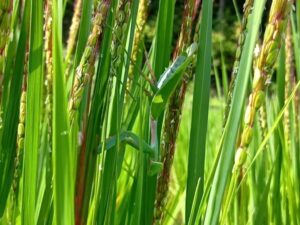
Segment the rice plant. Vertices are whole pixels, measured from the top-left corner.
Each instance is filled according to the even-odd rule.
[[[194,0],[19,0],[1,0],[0,5],[0,225],[47,225],[79,225],[114,224],[118,225],[229,224],[277,224],[300,225],[300,103],[300,0],[234,0],[230,1]]]

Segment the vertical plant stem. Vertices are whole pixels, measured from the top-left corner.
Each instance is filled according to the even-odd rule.
[[[102,179],[100,205],[102,207],[102,211],[99,216],[99,223],[105,223],[114,224],[115,216],[114,214],[116,205],[117,179],[117,164],[121,149],[120,139],[122,107],[123,103],[122,93],[122,89],[127,87],[121,88],[122,76],[122,69],[124,68],[125,62],[123,50],[126,45],[128,30],[130,22],[132,6],[132,1],[120,0],[118,4],[115,16],[115,22],[113,29],[111,48],[111,58],[109,71],[110,79],[110,85],[112,85],[112,89],[107,91],[110,99],[110,122],[111,126],[108,132],[111,135],[116,135],[116,146],[110,151],[105,154],[103,175]]]
[[[240,123],[242,109],[246,95],[246,91],[252,66],[253,53],[261,21],[264,8],[266,1],[262,0],[263,1],[255,1],[253,11],[249,21],[249,31],[246,36],[245,45],[242,52],[241,59],[236,82],[238,82],[234,89],[232,101],[232,105],[224,131],[224,140],[221,147],[220,156],[214,175],[211,188],[209,192],[208,200],[204,218],[204,225],[213,225],[218,224],[221,208],[228,178],[232,168],[232,160],[234,153],[235,145]]]
[[[235,86],[236,80],[236,78],[240,64],[241,55],[245,40],[247,31],[248,18],[251,13],[253,6],[253,0],[246,0],[244,4],[244,12],[243,17],[241,23],[240,31],[240,35],[238,40],[238,44],[236,53],[235,58],[233,65],[233,69],[231,73],[231,81],[229,87],[229,89],[227,95],[227,101],[225,109],[224,117],[223,122],[223,127],[224,129],[227,120],[231,105],[233,92]]]
[[[129,76],[132,80],[133,77],[134,69],[134,67],[136,63],[139,50],[140,46],[140,43],[143,38],[143,34],[146,22],[148,15],[148,8],[150,4],[150,0],[141,0],[141,2],[139,4],[137,19],[136,26],[136,31],[134,36],[134,40],[131,58],[131,62],[129,70]]]
[[[236,153],[235,160],[234,170],[238,169],[244,164],[247,157],[247,148],[252,140],[253,134],[253,128],[255,117],[256,111],[261,107],[264,102],[265,98],[265,89],[272,73],[273,68],[278,56],[281,44],[287,21],[287,16],[289,15],[291,7],[291,0],[275,0],[272,4],[267,27],[265,32],[264,39],[261,51],[256,63],[254,74],[254,78],[252,86],[252,92],[249,97],[248,106],[247,104],[244,120],[244,124],[239,147]]]
[[[15,59],[15,65],[13,71],[14,76],[12,76],[10,83],[10,89],[8,95],[8,99],[4,113],[3,124],[3,131],[1,139],[0,174],[2,174],[2,178],[0,182],[0,198],[3,202],[7,201],[8,194],[11,187],[11,183],[13,178],[13,164],[16,153],[16,147],[17,131],[19,112],[22,84],[24,72],[24,66],[25,58],[29,35],[30,13],[30,6],[29,1],[27,1],[24,9],[24,13],[22,17],[22,22],[20,30],[20,35],[17,50],[16,49],[17,55]],[[0,216],[2,216],[5,208],[5,204],[0,204]]]
[[[72,128],[76,122],[76,116],[78,108],[81,102],[84,90],[89,81],[92,77],[95,69],[94,66],[96,55],[96,48],[98,41],[99,37],[102,33],[108,11],[110,4],[110,0],[104,1],[97,1],[97,4],[93,24],[92,30],[88,38],[87,45],[85,49],[79,65],[76,70],[75,78],[73,86],[71,92],[71,98],[69,104],[69,114]],[[85,143],[83,143],[79,157],[76,186],[76,199],[75,197],[76,204],[75,211],[76,219],[76,224],[84,224],[86,216],[82,215],[84,195],[85,190],[86,168],[85,147]]]
[[[289,19],[287,26],[287,28],[285,40],[285,102],[286,102],[291,92],[292,85],[294,82],[294,74],[293,67],[294,69],[293,60],[293,48],[291,28],[291,22]],[[290,149],[291,145],[291,140],[290,136],[291,132],[290,117],[290,110],[286,110],[284,114],[284,130],[286,142],[287,149]],[[291,105],[289,108],[292,109]]]
[[[100,2],[100,0],[97,5],[96,14],[95,12],[93,27],[88,39],[87,45],[85,49],[79,65],[76,70],[75,78],[74,79],[74,83],[71,92],[71,98],[69,104],[69,116],[72,125],[75,119],[75,114],[77,111],[81,102],[84,90],[89,81],[94,73],[95,67],[94,69],[94,65],[96,54],[96,46],[98,42],[99,37],[102,32],[106,17],[109,6],[109,1]]]
[[[27,53],[24,69],[23,88],[20,103],[19,117],[19,121],[17,133],[17,154],[15,159],[14,172],[13,185],[12,183],[13,193],[12,202],[13,200],[12,214],[13,218],[12,219],[12,224],[14,224],[16,219],[18,208],[19,186],[19,184],[22,172],[23,162],[24,146],[25,128],[26,106],[26,87],[28,68],[27,69],[28,63],[28,55]]]
[[[199,32],[198,49],[196,65],[196,71],[194,81],[193,104],[190,137],[189,145],[188,164],[187,186],[186,201],[186,208],[185,223],[188,223],[190,219],[190,213],[193,202],[195,200],[195,207],[198,208],[203,195],[204,185],[204,169],[205,163],[207,130],[210,92],[210,78],[211,66],[212,44],[212,4],[212,0],[204,0],[202,3],[202,12],[201,23]],[[199,180],[200,180],[199,187],[199,199],[195,199],[195,191]]]
[[[45,84],[46,88],[46,96],[45,103],[46,117],[48,129],[48,137],[51,148],[52,138],[52,119],[53,97],[53,67],[52,60],[53,62],[52,55],[52,0],[47,0],[46,5],[46,7],[45,12],[46,10],[45,19],[45,43],[44,47],[45,51],[45,76],[46,80]]]
[[[40,136],[40,126],[42,111],[42,92],[43,82],[42,83],[43,74],[43,5],[41,1],[37,2],[33,2],[30,0],[29,3],[31,8],[29,54],[28,69],[26,97],[26,117],[25,136],[24,140],[25,144],[24,155],[23,180],[23,194],[22,217],[23,224],[35,224],[35,218],[36,202],[38,194],[37,184],[38,176],[38,157],[40,142],[39,138]]]
[[[164,215],[164,208],[166,204],[166,200],[169,186],[170,174],[174,156],[175,152],[175,146],[179,128],[180,122],[181,113],[185,95],[188,82],[188,76],[185,76],[183,80],[177,87],[174,94],[171,97],[164,123],[162,140],[161,149],[161,160],[163,163],[163,168],[161,172],[158,177],[156,192],[155,209],[154,219],[153,224],[162,224],[163,219]],[[192,29],[192,15],[194,11],[194,0],[186,0],[184,4],[184,12],[180,35],[177,44],[173,57],[173,60],[182,53],[190,42],[191,35]]]

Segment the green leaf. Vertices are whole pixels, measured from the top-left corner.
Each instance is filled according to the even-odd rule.
[[[74,76],[74,72],[76,67],[78,66],[84,51],[88,38],[90,31],[92,14],[93,4],[93,0],[82,0],[82,8],[80,24],[78,34],[78,39],[76,47],[76,51],[74,57],[73,70],[69,77],[67,81],[67,92],[71,88]]]
[[[53,47],[53,68],[54,72],[53,81],[53,136],[53,144],[53,183],[54,205],[54,224],[59,225],[74,225],[74,186],[75,180],[74,176],[75,150],[73,153],[70,144],[70,132],[67,108],[67,98],[65,80],[63,73],[62,46],[62,0],[53,0],[53,35],[52,39]]]
[[[14,77],[13,75],[11,80],[8,100],[4,113],[3,129],[3,133],[1,142],[0,175],[1,173],[0,199],[5,203],[11,186],[13,175],[13,166],[14,160],[16,153],[16,144],[17,130],[19,111],[21,91],[23,77],[27,38],[29,37],[30,13],[30,5],[28,0],[25,5],[20,34],[17,51],[16,59],[13,71]],[[4,214],[5,204],[0,204],[0,217]]]
[[[159,0],[159,6],[158,17],[156,27],[156,31],[153,44],[152,45],[153,49],[149,51],[151,51],[151,63],[156,80],[158,80],[160,75],[164,72],[165,68],[169,66],[169,64],[172,47],[173,28],[174,18],[175,0]],[[142,207],[144,210],[144,224],[148,225],[152,224],[152,222],[154,211],[154,205],[156,189],[157,177],[155,176],[145,176],[145,181],[144,185],[145,187],[143,197]],[[163,114],[158,119],[156,129],[152,135],[157,137],[155,141],[157,146],[157,156],[159,152],[159,147],[160,137],[163,121]]]
[[[171,47],[173,32],[173,23],[175,3],[175,0],[160,0],[159,4],[159,8],[157,24],[155,40],[155,44],[154,57],[153,68],[157,79],[159,79],[159,74],[160,76],[163,72],[165,68],[169,63],[171,51]]]
[[[233,95],[232,105],[227,123],[227,127],[224,132],[225,133],[223,149],[217,169],[213,181],[211,192],[209,196],[207,208],[205,215],[204,224],[207,225],[216,225],[218,222],[220,212],[222,204],[222,201],[228,177],[231,171],[232,166],[236,140],[243,106],[246,95],[246,91],[249,79],[250,71],[252,67],[252,63],[253,53],[258,33],[265,4],[265,0],[255,1],[253,12],[249,19],[249,25],[245,43],[242,53],[240,66],[238,72],[237,79]]]
[[[27,81],[26,110],[25,140],[23,178],[23,191],[22,220],[24,224],[34,224],[35,213],[37,196],[37,187],[38,155],[40,140],[40,125],[42,108],[41,107],[43,80],[43,5],[41,1],[35,3],[31,3],[31,22],[30,41],[29,64],[29,72]]]
[[[189,148],[188,167],[187,187],[186,204],[186,216],[185,220],[188,224],[191,210],[198,181],[200,180],[198,196],[201,198],[203,194],[204,178],[204,169],[206,146],[206,142],[207,126],[209,105],[210,87],[210,80],[212,48],[212,0],[204,0],[202,4],[202,16],[199,34],[199,45],[194,86],[191,127]],[[197,198],[194,206],[197,208],[200,202]]]

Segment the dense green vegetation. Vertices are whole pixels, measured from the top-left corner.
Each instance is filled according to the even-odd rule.
[[[1,0],[0,5],[0,224],[45,225],[125,224],[132,225],[170,224],[205,225],[228,224],[253,224],[300,225],[300,125],[300,91],[300,2],[289,0],[217,0],[156,0]]]

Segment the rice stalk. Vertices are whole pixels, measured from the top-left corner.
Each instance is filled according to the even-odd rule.
[[[289,19],[287,26],[287,28],[285,40],[285,104],[291,92],[292,86],[294,82],[294,74],[293,67],[294,69],[293,60],[293,50],[292,37],[291,26],[291,22]],[[287,143],[286,142],[288,150],[289,149],[291,145],[291,140],[290,136],[291,132],[290,115],[290,110],[286,110],[284,113],[284,130],[285,136]]]
[[[243,49],[244,44],[247,31],[247,29],[248,19],[252,11],[253,5],[254,0],[246,0],[243,7],[243,17],[241,22],[240,33],[238,41],[237,50],[236,49],[235,59],[233,65],[233,69],[231,73],[231,81],[229,86],[229,90],[228,90],[224,115],[223,123],[223,127],[225,126],[231,106],[232,99],[233,95],[233,91],[235,86],[236,78],[238,71],[240,63],[241,54]]]
[[[2,35],[3,8],[9,1],[12,5],[10,30],[14,35],[0,36],[0,43],[7,39],[2,53],[4,82],[0,88],[3,93],[1,105],[4,118],[0,131],[0,224],[90,224],[208,224],[299,224],[299,146],[299,87],[298,60],[300,52],[298,48],[300,4],[297,0],[296,13],[291,11],[292,0],[273,0],[272,8],[264,8],[267,0],[244,0],[244,16],[237,31],[241,32],[237,46],[233,44],[231,35],[222,43],[224,55],[211,57],[212,51],[221,47],[212,45],[212,33],[218,20],[212,13],[219,5],[211,0],[187,0],[180,2],[173,0],[152,1],[148,0],[74,0],[73,11],[63,7],[67,0],[24,1],[0,0],[0,30]],[[223,59],[225,55],[235,60],[229,93],[221,93],[222,83],[218,80],[218,95],[226,98],[217,98],[211,85],[211,60],[223,64],[214,63],[214,71],[226,70]],[[262,44],[254,50],[262,19],[263,11],[270,14],[267,23],[260,28],[265,31]],[[276,75],[276,84],[268,88],[276,61],[279,66]],[[66,27],[68,19],[72,19],[68,40],[64,40],[62,32]],[[233,13],[240,5],[234,0],[235,7],[229,4],[219,7]],[[247,162],[247,152],[256,153],[247,169],[243,167]],[[186,91],[194,75],[194,93]],[[283,40],[285,44],[280,60],[276,59]],[[223,19],[232,22],[235,16],[224,13]],[[254,83],[249,86],[250,69],[254,71]],[[183,19],[179,23],[178,11],[184,6]],[[241,121],[244,105],[246,109],[245,121]],[[224,75],[223,86],[226,92],[227,82]],[[245,102],[248,89],[250,93],[249,101]],[[223,120],[223,103],[227,104]],[[174,38],[181,28],[176,44]],[[231,163],[236,153],[233,171]],[[194,55],[197,43],[198,58]],[[268,154],[260,154],[267,147]],[[228,30],[224,29],[221,34],[227,35]],[[204,10],[198,10],[201,2]],[[159,12],[156,18],[156,8]]]
[[[259,121],[262,132],[262,133],[261,137],[263,141],[266,137],[268,131],[267,122],[267,115],[266,102],[263,102],[263,103],[260,109],[259,110]],[[266,145],[266,149],[270,148],[268,147],[270,146]]]
[[[76,46],[78,33],[80,22],[81,13],[82,7],[82,0],[76,0],[75,2],[74,9],[74,13],[72,18],[72,22],[70,27],[68,39],[67,44],[66,57],[65,61],[66,65],[65,74],[67,80],[70,75],[72,66],[72,59],[74,51]]]
[[[2,0],[0,3],[0,54],[0,103],[2,100],[2,90],[3,90],[2,86],[3,80],[3,76],[6,60],[6,51],[9,40],[10,42],[11,30],[11,22],[12,14],[13,0]]]
[[[69,103],[69,117],[72,125],[74,121],[75,117],[76,110],[77,111],[82,99],[83,92],[86,86],[94,73],[95,68],[94,65],[96,54],[96,50],[98,39],[103,30],[103,26],[105,25],[105,21],[109,7],[111,1],[107,0],[105,1],[98,1],[95,14],[93,21],[93,26],[92,31],[88,38],[87,45],[85,49],[79,65],[76,70],[73,86],[71,92],[71,97]]]
[[[253,128],[255,117],[256,112],[262,105],[265,99],[265,90],[267,86],[270,81],[271,74],[278,56],[286,26],[287,22],[287,18],[290,12],[292,3],[290,0],[273,0],[271,8],[268,23],[265,31],[264,38],[261,51],[258,57],[254,71],[254,77],[252,87],[252,92],[249,98],[245,113],[243,129],[242,133],[240,137],[241,141],[235,155],[234,172],[243,166],[247,158],[247,148],[252,140],[253,134]]]
[[[53,63],[52,54],[52,4],[52,0],[47,0],[46,4],[45,21],[45,25],[44,29],[45,35],[45,43],[44,47],[45,53],[45,77],[46,95],[45,104],[46,116],[48,128],[48,137],[50,145],[51,147],[52,139],[52,119],[53,97],[53,66],[52,61]]]
[[[300,95],[299,90],[298,90],[295,95],[294,101],[295,111],[295,135],[299,137],[300,128],[299,125],[300,117],[299,113],[300,113],[299,103],[300,99]],[[293,86],[295,87],[296,86],[296,82],[295,82],[296,80],[294,76],[294,82]],[[300,140],[297,140],[297,144],[300,144],[299,141]]]
[[[158,177],[156,192],[155,209],[154,219],[153,224],[162,224],[164,217],[164,210],[166,203],[169,186],[170,174],[175,152],[175,146],[180,124],[180,119],[187,86],[189,80],[189,76],[185,75],[181,83],[177,87],[174,93],[171,97],[166,114],[163,130],[161,145],[161,160],[163,163],[163,168],[161,172]],[[192,30],[192,18],[194,10],[194,0],[186,0],[184,4],[184,12],[180,35],[177,44],[173,57],[174,60],[185,50],[190,42]]]
[[[20,180],[22,172],[23,162],[24,144],[25,132],[25,128],[26,120],[25,122],[26,114],[26,93],[27,85],[28,67],[29,53],[27,52],[25,57],[24,68],[23,84],[19,110],[19,119],[17,131],[17,151],[14,163],[14,171],[12,187],[12,220],[16,219],[18,205],[19,187]],[[14,221],[12,221],[12,224],[14,224]]]
[[[25,122],[26,102],[26,91],[25,88],[22,92],[20,106],[19,122],[18,126],[17,141],[17,153],[14,164],[14,174],[12,186],[12,203],[13,201],[12,212],[13,218],[14,220],[17,214],[18,201],[19,191],[19,184],[22,171],[23,157],[24,146],[25,128]],[[14,222],[11,223],[14,224]]]
[[[115,101],[116,104],[111,104],[106,108],[110,108],[105,113],[115,113],[111,121],[112,125],[111,129],[114,129],[114,134],[118,132],[118,127],[116,130],[115,126],[119,126],[119,92],[120,88],[119,84],[121,80],[121,71],[120,71],[123,61],[124,46],[126,45],[127,31],[129,24],[131,5],[131,1],[120,0],[115,13],[115,23],[111,30],[112,34],[112,39],[110,51],[110,62],[108,70],[109,70],[108,87],[111,86],[114,88],[108,88],[104,95],[108,95],[109,96],[107,100]],[[78,192],[76,198],[77,203],[76,216],[76,224],[85,224],[86,218],[90,216],[90,214],[88,215],[89,204],[91,193],[91,186],[85,184],[90,182],[91,177],[94,177],[95,170],[94,163],[90,164],[89,158],[94,157],[94,153],[90,146],[86,148],[89,152],[85,153],[85,146],[81,147],[80,162],[81,168],[77,176],[78,179],[77,184],[78,184],[77,188]],[[105,196],[100,196],[100,203],[105,199],[106,208],[102,208],[103,212],[99,212],[98,218],[100,221],[105,220],[108,224],[111,223],[110,213],[106,213],[112,210],[112,205],[114,196],[111,195],[114,193],[114,183],[115,177],[116,159],[111,157],[110,156],[110,161],[104,163],[108,163],[110,170],[104,170],[103,179],[109,174],[109,184],[110,188],[109,191],[105,192]],[[119,147],[120,141],[118,133],[116,136],[116,146]],[[112,149],[111,154],[116,155],[118,151],[117,147]],[[100,186],[100,194],[105,187]],[[112,3],[110,7],[114,8],[114,3]],[[100,135],[105,135],[105,128],[102,134]],[[110,112],[111,108],[114,108],[112,112]],[[82,218],[78,218],[80,214]]]
[[[129,22],[131,6],[131,1],[129,0],[130,1],[121,0],[119,3],[116,16],[116,22],[113,29],[113,37],[111,49],[111,75],[114,77],[118,78],[119,76],[118,72],[123,62],[123,50],[126,43],[127,34],[127,30],[129,26]]]
[[[7,45],[10,38],[11,30],[10,31],[11,26],[11,22],[13,1],[11,0],[4,0],[0,2],[0,33],[1,37],[0,46],[0,71],[2,76],[3,74],[3,73],[5,62],[5,50]]]
[[[95,11],[94,22],[91,34],[89,36],[87,44],[80,63],[76,70],[76,74],[72,92],[71,96],[73,96],[69,105],[69,112],[73,111],[70,115],[71,124],[75,118],[74,118],[74,108],[72,109],[72,102],[77,105],[76,108],[78,109],[82,96],[85,87],[88,83],[94,73],[95,65],[97,43],[100,36],[103,32],[106,20],[111,4],[112,4],[110,0],[104,1],[98,1],[94,3],[98,5]],[[94,163],[88,161],[90,147],[87,147],[86,138],[86,132],[82,138],[83,142],[81,147],[78,159],[78,168],[76,177],[75,216],[75,224],[84,224],[86,223],[88,204],[90,197],[90,189],[91,187],[87,184],[89,180],[94,175],[90,175],[89,167],[93,167]],[[83,68],[86,72],[84,73],[81,71]],[[79,79],[85,79],[82,81]]]
[[[261,130],[261,137],[263,141],[266,136],[268,131],[267,122],[267,113],[266,100],[263,101],[262,105],[259,110],[259,123]],[[253,68],[255,69],[256,64],[261,50],[261,46],[258,42],[254,51],[254,55]],[[268,149],[268,147],[270,146],[266,145],[266,149]],[[238,140],[238,144],[239,144],[241,140]]]
[[[138,54],[140,47],[140,43],[143,38],[143,33],[147,19],[148,15],[148,9],[150,4],[150,0],[141,0],[139,4],[137,19],[136,26],[136,31],[135,33],[133,46],[131,59],[131,63],[129,69],[129,77],[132,78],[133,78],[134,69],[134,65],[136,64]]]

